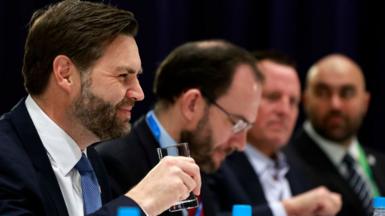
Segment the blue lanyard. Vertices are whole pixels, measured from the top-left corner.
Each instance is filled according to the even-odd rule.
[[[160,130],[160,129],[153,115],[154,115],[153,111],[151,111],[147,113],[146,118],[147,125],[149,126],[151,132],[157,141],[159,142],[161,133]]]
[[[199,202],[199,205],[195,213],[195,216],[200,216],[202,209],[203,203],[201,202]]]

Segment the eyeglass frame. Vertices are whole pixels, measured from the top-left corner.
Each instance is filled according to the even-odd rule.
[[[224,113],[230,121],[233,126],[232,127],[232,132],[235,134],[239,133],[243,131],[246,131],[252,127],[252,123],[247,120],[243,117],[229,112],[215,101],[208,97],[204,95],[203,95],[207,100],[207,102],[213,105]]]

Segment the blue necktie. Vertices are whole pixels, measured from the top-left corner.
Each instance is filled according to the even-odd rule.
[[[84,207],[84,211],[86,215],[94,212],[100,208],[101,206],[101,199],[98,182],[93,169],[89,161],[85,155],[84,153],[83,153],[81,158],[77,164],[76,163],[75,167],[79,172],[81,176],[81,182],[82,192]]]

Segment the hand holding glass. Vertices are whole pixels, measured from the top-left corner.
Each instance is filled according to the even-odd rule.
[[[190,152],[188,147],[188,143],[180,143],[180,144],[169,146],[162,148],[157,148],[159,159],[161,159],[166,156],[183,156],[190,157]],[[183,209],[187,209],[194,208],[198,207],[198,201],[194,194],[191,192],[188,198],[182,201],[178,202],[169,209],[169,211],[173,212],[182,210]]]

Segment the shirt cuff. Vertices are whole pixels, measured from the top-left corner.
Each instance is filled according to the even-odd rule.
[[[284,207],[281,202],[271,202],[270,201],[269,206],[274,216],[287,216],[287,214]]]

